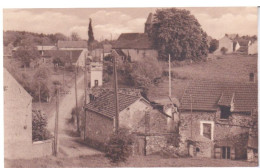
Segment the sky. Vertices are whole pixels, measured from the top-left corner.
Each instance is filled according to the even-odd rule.
[[[77,32],[81,38],[86,39],[88,38],[87,34],[89,21],[90,17],[92,20],[92,25],[95,39],[100,41],[106,39],[115,39],[122,33],[137,32],[144,33],[144,24],[150,12],[154,13],[157,8],[55,8],[41,8],[27,9],[3,9],[3,30],[13,30],[26,31],[49,34],[50,33],[57,33],[59,32],[69,36],[73,32]],[[203,29],[209,35],[214,38],[219,39],[227,33],[235,33],[241,35],[257,35],[257,7],[212,7],[208,8],[204,7],[196,7],[192,8],[184,8],[188,10],[197,18]]]

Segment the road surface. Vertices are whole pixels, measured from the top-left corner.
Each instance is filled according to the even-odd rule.
[[[73,130],[73,126],[68,124],[68,121],[71,117],[71,113],[72,109],[76,106],[75,95],[75,85],[74,85],[69,89],[69,94],[63,95],[64,96],[61,100],[59,106],[59,126],[58,124],[59,132],[58,136],[59,144],[59,151],[58,155],[61,156],[71,157],[75,157],[87,155],[91,155],[102,154],[98,151],[88,147],[85,145],[78,143],[80,139],[80,137],[76,137],[71,134]],[[77,92],[78,102],[83,95],[84,97],[84,89],[82,84],[84,81],[84,75],[78,77],[77,82],[78,90],[77,88]],[[54,132],[55,124],[55,117],[56,109],[51,113],[53,114],[48,120],[48,127],[47,125],[48,130],[52,133]]]

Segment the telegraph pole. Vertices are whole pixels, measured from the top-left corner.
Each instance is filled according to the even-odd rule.
[[[85,55],[84,65],[85,69],[84,74],[84,89],[85,93],[84,104],[85,105],[84,108],[84,116],[85,120],[84,129],[84,140],[86,140],[86,112],[85,107],[87,103],[87,80],[86,82],[87,77],[87,73],[86,58],[86,52],[85,54],[84,57]]]
[[[76,113],[77,127],[77,132],[79,133],[80,132],[79,129],[79,119],[78,108],[77,93],[77,68],[75,65],[75,93],[76,107]]]
[[[58,120],[59,116],[59,86],[58,88],[56,84],[56,110],[55,123],[54,138],[54,155],[57,156],[58,156],[58,122],[59,118]]]
[[[169,56],[169,96],[171,99],[171,64],[170,53]]]
[[[192,107],[193,109],[192,104],[192,95],[190,95],[191,107],[191,112],[190,117],[191,115],[191,141],[192,139],[192,121],[193,117],[192,114],[193,110]]]
[[[118,99],[118,95],[117,91],[118,93],[117,77],[116,61],[116,56],[117,52],[116,54],[114,50],[113,65],[113,69],[114,81],[114,85],[115,101],[116,110],[115,113],[116,111],[115,120],[115,131],[116,135],[118,133],[119,125],[119,106]]]

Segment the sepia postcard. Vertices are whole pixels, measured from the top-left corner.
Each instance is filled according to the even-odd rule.
[[[258,7],[155,7],[151,8],[3,8],[3,46],[4,144],[4,168],[69,167],[255,167],[259,166],[258,157],[258,72],[257,68],[258,52]]]

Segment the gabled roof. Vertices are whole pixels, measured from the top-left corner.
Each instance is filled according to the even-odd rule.
[[[153,14],[151,13],[149,13],[148,17],[145,24],[152,24],[153,22]]]
[[[64,58],[65,62],[70,63],[76,63],[79,57],[83,51],[84,50],[49,50],[45,52],[45,55],[50,56],[56,57],[60,57]]]
[[[88,104],[85,107],[85,109],[98,113],[107,117],[112,118],[115,116],[115,109],[116,111],[115,104],[115,94],[112,92],[110,91],[105,94],[103,94],[99,97],[92,101]],[[119,107],[119,112],[123,111],[124,109],[128,107],[135,102],[140,99],[142,99],[146,101],[143,97],[139,96],[121,93],[118,93]]]
[[[122,33],[119,37],[118,39],[113,46],[113,48],[118,49],[153,49],[153,46],[152,41],[151,41],[146,33]]]
[[[193,110],[216,110],[218,106],[230,106],[233,102],[234,108],[233,112],[251,112],[253,108],[257,108],[257,83],[240,83],[230,82],[208,81],[192,81],[187,88],[184,93],[181,102],[180,108],[186,110],[190,110],[191,106],[191,99],[190,95],[192,95],[192,106]]]
[[[88,46],[87,41],[63,41],[59,40],[57,45],[59,49],[60,48],[87,48]]]

